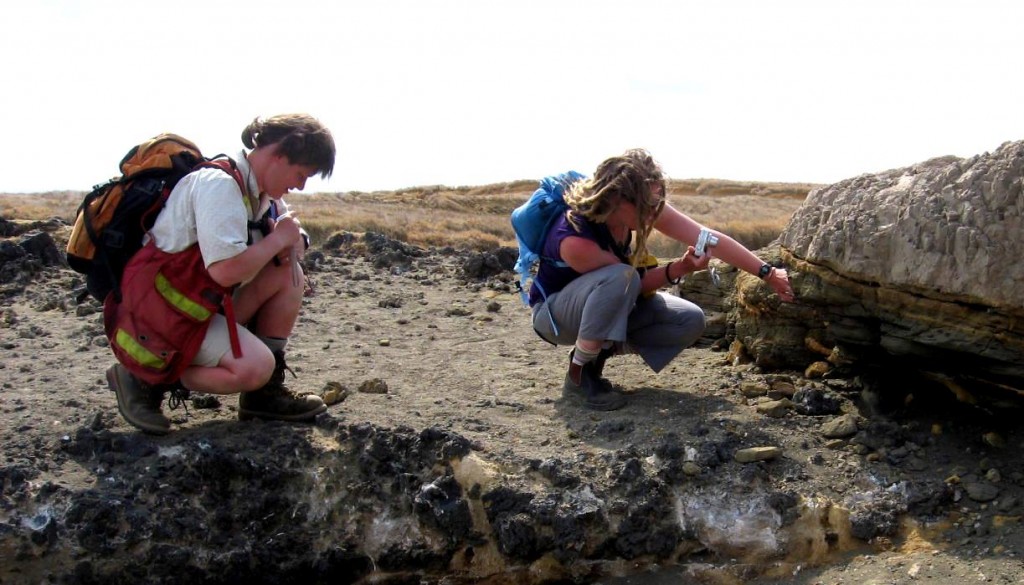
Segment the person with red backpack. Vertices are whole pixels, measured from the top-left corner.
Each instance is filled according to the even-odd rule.
[[[305,282],[299,262],[309,242],[282,198],[287,192],[304,188],[307,179],[318,174],[326,179],[333,171],[336,153],[333,137],[327,128],[308,114],[287,114],[252,121],[240,135],[245,148],[233,160],[234,177],[223,165],[203,166],[184,176],[175,186],[146,237],[146,243],[125,268],[119,298],[108,294],[104,304],[105,328],[117,361],[105,374],[123,417],[132,425],[150,434],[167,434],[172,426],[160,409],[165,392],[178,389],[217,394],[240,393],[238,411],[239,419],[310,420],[327,408],[318,396],[299,394],[285,386],[285,349],[301,308]]]

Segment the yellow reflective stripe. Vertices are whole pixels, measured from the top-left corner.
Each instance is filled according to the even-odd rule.
[[[157,369],[162,369],[166,367],[166,362],[137,342],[129,333],[124,330],[119,328],[116,333],[115,338],[115,343],[133,359],[137,362],[146,367]]]
[[[206,321],[211,317],[212,313],[201,305],[190,299],[181,292],[173,287],[169,281],[162,273],[157,273],[155,283],[156,289],[164,299],[184,313],[199,321]]]

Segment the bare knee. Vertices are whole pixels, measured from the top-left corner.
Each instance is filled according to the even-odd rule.
[[[279,293],[292,294],[301,300],[302,296],[302,288],[301,284],[304,279],[301,266],[290,262],[281,262],[279,266],[270,262],[264,270],[266,279],[269,284],[271,289]]]
[[[244,362],[236,371],[236,381],[240,391],[245,392],[256,390],[264,386],[271,378],[274,371],[275,363],[273,356],[269,351],[261,353]]]

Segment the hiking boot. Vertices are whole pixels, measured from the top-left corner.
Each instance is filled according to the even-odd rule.
[[[608,391],[615,391],[614,385],[607,379],[603,377],[603,372],[607,359],[615,354],[614,349],[602,349],[599,353],[598,357],[583,366],[584,370],[590,369],[593,380],[597,383],[604,389]],[[573,355],[571,351],[570,356],[570,362]]]
[[[171,429],[171,424],[161,411],[162,392],[156,388],[137,379],[125,368],[120,363],[116,363],[107,370],[106,375],[109,387],[115,393],[119,410],[124,419],[135,427],[147,433],[158,435],[163,435],[169,433]]]
[[[570,373],[566,373],[563,389],[563,395],[570,396],[583,399],[585,407],[595,410],[606,411],[616,410],[625,406],[628,398],[608,381],[596,376],[594,371],[588,364],[583,367],[581,374],[581,380],[578,385],[574,382]]]
[[[239,398],[238,416],[241,421],[256,418],[267,420],[302,421],[312,420],[316,415],[326,411],[327,406],[320,397],[310,394],[300,394],[288,388],[285,384],[285,370],[291,371],[286,365],[283,352],[275,352],[275,369],[269,381],[259,389],[241,394]]]

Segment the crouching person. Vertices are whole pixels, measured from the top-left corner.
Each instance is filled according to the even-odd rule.
[[[298,222],[281,197],[293,189],[302,189],[307,179],[318,174],[326,179],[333,172],[335,145],[329,130],[307,114],[293,114],[253,120],[242,132],[243,150],[232,158],[233,164],[199,168],[179,180],[147,236],[146,244],[130,261],[124,272],[119,302],[112,293],[104,304],[105,328],[117,361],[105,374],[116,396],[119,411],[130,424],[150,434],[167,434],[172,426],[160,407],[165,393],[180,397],[180,389],[215,394],[239,394],[238,416],[243,420],[255,418],[305,422],[327,409],[318,396],[299,394],[285,386],[285,350],[300,310],[305,280],[298,262],[308,245]]]

